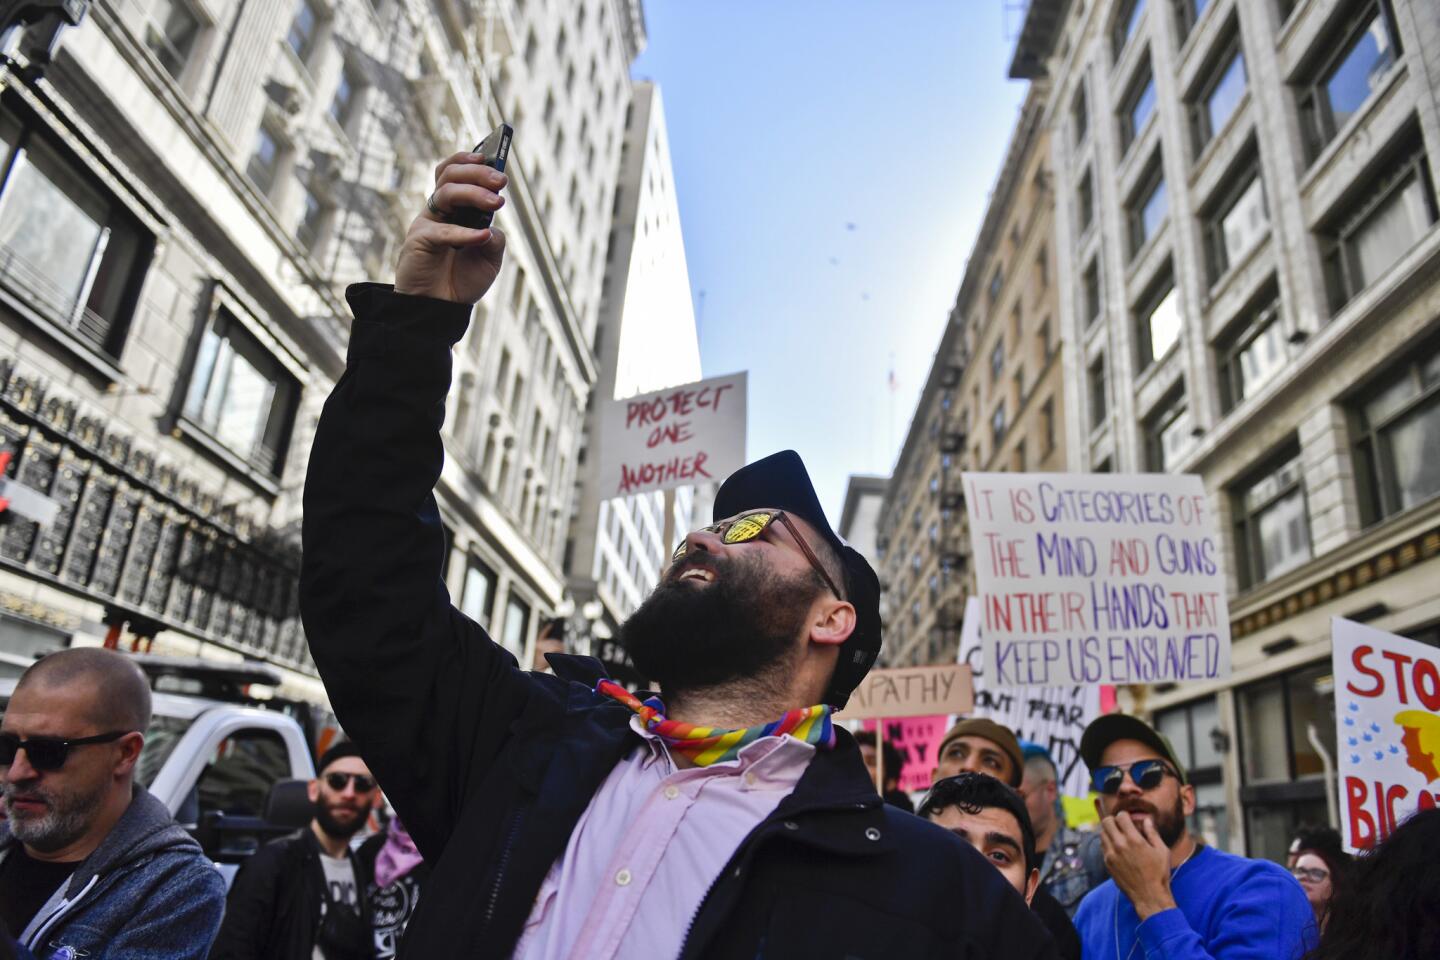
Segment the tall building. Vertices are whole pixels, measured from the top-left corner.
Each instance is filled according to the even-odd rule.
[[[889,477],[851,474],[848,478],[837,533],[850,546],[862,555],[877,570],[880,566],[878,543],[880,518],[889,481]]]
[[[1033,82],[1022,109],[948,321],[894,471],[879,523],[887,609],[885,662],[893,666],[955,661],[965,600],[975,587],[961,481],[961,471],[1057,471],[1065,469],[1063,362],[1058,329],[1057,284],[1054,279],[1052,162],[1044,120],[1049,85]]]
[[[341,293],[354,280],[389,278],[403,232],[426,200],[438,160],[478,142],[503,116],[517,127],[502,225],[510,235],[507,267],[458,346],[445,437],[449,456],[436,493],[451,543],[447,573],[451,594],[517,656],[528,652],[539,620],[564,597],[561,559],[587,395],[599,373],[592,347],[630,84],[627,69],[646,39],[638,0],[585,0],[569,4],[382,0],[180,0],[92,6],[82,24],[62,31],[56,56],[41,80],[20,69],[0,71],[0,427],[13,478],[56,499],[60,515],[43,529],[11,511],[0,538],[0,661],[18,669],[36,652],[112,632],[154,638],[154,651],[263,658],[285,668],[287,693],[322,700],[295,609],[300,499],[310,441],[321,404],[342,370],[350,316]]]
[[[621,153],[621,164],[595,344],[601,367],[594,391],[597,400],[623,398],[697,380],[701,377],[699,346],[661,93],[652,82],[636,82]],[[657,492],[614,499],[599,488],[599,456],[588,456],[583,464],[567,565],[571,589],[578,603],[599,599],[601,606],[589,629],[602,639],[609,636],[654,588],[678,537],[693,528],[695,489],[683,486],[673,493],[672,542],[666,545],[665,494]],[[591,405],[586,428],[590,443],[598,443],[599,402]]]
[[[1435,183],[1440,131],[1440,7],[1429,0],[1092,0],[1031,2],[1012,65],[1013,76],[1047,76],[1053,90],[1045,113],[1055,170],[1057,278],[1066,373],[1069,463],[1076,470],[1193,472],[1202,476],[1225,546],[1233,638],[1233,674],[1220,682],[1125,690],[1129,705],[1150,714],[1175,743],[1196,784],[1203,819],[1230,849],[1278,858],[1296,823],[1334,821],[1335,693],[1330,661],[1330,617],[1339,615],[1432,643],[1440,642],[1440,250]]]

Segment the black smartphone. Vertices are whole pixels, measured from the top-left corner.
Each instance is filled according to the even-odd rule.
[[[482,156],[484,165],[489,166],[500,172],[504,172],[513,136],[513,129],[508,123],[501,123],[486,139],[476,146],[473,152]],[[454,210],[448,218],[450,222],[472,229],[484,229],[489,227],[493,221],[494,211],[475,207],[462,206]]]

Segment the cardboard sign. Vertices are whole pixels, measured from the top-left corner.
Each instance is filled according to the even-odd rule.
[[[970,668],[963,664],[880,669],[872,669],[852,694],[845,709],[835,716],[840,720],[879,718],[891,719],[968,712],[973,705]]]
[[[998,687],[1184,682],[1229,676],[1231,638],[1221,546],[1199,476],[1162,474],[963,474],[982,615],[986,680]]]
[[[989,683],[984,668],[980,626],[981,602],[976,596],[966,600],[958,660],[971,666],[975,705],[969,716],[988,718],[1007,726],[1021,738],[1045,747],[1056,764],[1058,786],[1061,793],[1073,797],[1088,797],[1091,788],[1088,769],[1079,755],[1079,744],[1085,728],[1101,711],[1101,687],[1091,684],[1039,687],[999,687]]]
[[[743,372],[604,403],[600,415],[600,495],[609,498],[722,480],[745,464],[747,374]]]
[[[1337,617],[1332,620],[1332,650],[1335,687],[1340,814],[1346,847],[1353,853],[1368,849],[1386,838],[1410,813],[1440,805],[1440,650],[1432,647]]]
[[[915,717],[893,720],[884,720],[884,741],[897,749],[903,759],[899,776],[899,789],[908,793],[928,789],[931,784],[931,775],[938,762],[938,748],[942,738],[951,725],[946,715]],[[864,720],[863,729],[874,730],[879,720]],[[887,780],[894,772],[886,770]]]

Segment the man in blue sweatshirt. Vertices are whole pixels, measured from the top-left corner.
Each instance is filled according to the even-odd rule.
[[[1084,897],[1075,920],[1087,960],[1297,960],[1316,944],[1314,915],[1299,884],[1279,864],[1239,857],[1207,847],[1186,829],[1187,818],[1195,810],[1195,792],[1167,739],[1137,717],[1111,713],[1096,719],[1083,733],[1080,752],[1092,775],[1101,823],[1105,862],[1111,878]]]

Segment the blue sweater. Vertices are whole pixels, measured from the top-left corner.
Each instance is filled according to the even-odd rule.
[[[1084,898],[1075,918],[1085,960],[1295,960],[1315,946],[1318,934],[1313,912],[1299,883],[1276,863],[1239,857],[1204,846],[1172,876],[1172,894],[1179,907],[1154,914],[1142,923],[1129,900],[1110,879]]]

